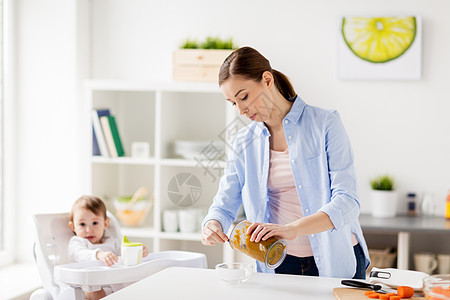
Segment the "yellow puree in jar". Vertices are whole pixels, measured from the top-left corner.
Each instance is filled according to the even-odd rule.
[[[231,241],[234,248],[240,250],[244,253],[253,258],[261,262],[265,263],[265,259],[267,254],[267,261],[269,265],[273,265],[277,263],[281,258],[284,252],[285,246],[281,244],[277,244],[269,250],[272,244],[278,240],[276,238],[272,237],[264,241],[262,240],[257,243],[250,241],[250,235],[246,234],[245,232],[248,226],[247,225],[244,229],[235,230],[234,238]],[[245,236],[245,239],[243,243],[241,241],[241,237]]]
[[[269,265],[273,265],[277,263],[281,258],[285,249],[286,246],[281,244],[277,244],[273,247],[271,248],[268,254],[268,258],[267,260]]]

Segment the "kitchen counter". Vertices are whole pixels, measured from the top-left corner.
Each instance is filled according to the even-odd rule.
[[[426,216],[416,216],[412,217],[405,215],[401,215],[390,218],[377,218],[363,213],[359,218],[360,223],[364,233],[398,234],[397,243],[397,268],[402,269],[409,269],[409,256],[410,234],[416,232],[448,234],[450,237],[450,220],[446,220],[444,217]]]
[[[339,278],[332,278],[288,275],[257,273],[253,273],[248,281],[237,285],[232,285],[222,282],[217,275],[215,269],[205,269],[174,267],[170,267],[148,277],[104,298],[108,300],[119,299],[139,299],[143,298],[154,299],[181,299],[185,300],[194,299],[198,300],[205,299],[225,300],[236,299],[244,299],[271,300],[275,299],[292,300],[304,299],[325,300],[330,300],[335,299],[333,295],[333,288],[341,286]]]
[[[397,216],[390,218],[379,218],[364,214],[360,214],[359,220],[362,228],[367,231],[374,231],[383,233],[408,232],[450,232],[450,220],[446,220],[444,217],[426,216],[416,216],[412,217],[404,215]]]

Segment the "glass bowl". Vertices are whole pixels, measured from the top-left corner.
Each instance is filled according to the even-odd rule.
[[[141,199],[137,200],[134,204],[129,204],[133,196],[122,196],[114,199],[113,203],[116,211],[115,215],[122,225],[131,227],[140,226],[144,222],[147,215],[152,204],[152,200]]]
[[[450,300],[450,274],[437,274],[439,275],[434,275],[427,277],[423,279],[423,287],[426,299],[429,300]]]
[[[253,270],[253,265],[246,263],[223,263],[216,265],[215,269],[217,273],[221,280],[227,283],[232,284],[236,284],[244,282],[249,279]]]

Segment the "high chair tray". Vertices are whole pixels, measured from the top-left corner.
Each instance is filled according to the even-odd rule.
[[[75,287],[81,287],[85,290],[91,290],[93,286],[96,287],[106,285],[129,283],[135,282],[155,273],[170,266],[180,266],[189,267],[206,268],[206,256],[201,253],[182,251],[165,251],[156,253],[150,253],[147,257],[143,258],[140,264],[133,266],[126,266],[121,263],[119,257],[119,262],[109,268],[102,261],[74,263],[55,266],[54,271],[55,281],[61,283]]]

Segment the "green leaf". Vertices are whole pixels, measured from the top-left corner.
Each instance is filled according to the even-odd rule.
[[[200,47],[197,41],[196,40],[192,40],[188,38],[188,40],[187,38],[183,44],[182,44],[181,48],[184,49],[195,49],[200,48]]]
[[[216,37],[208,36],[205,40],[205,41],[200,43],[195,40],[187,39],[185,41],[180,48],[185,49],[229,49],[231,50],[237,48],[233,45],[233,41],[232,38],[226,39],[223,40],[218,37]]]
[[[387,175],[382,175],[384,176],[380,176],[370,181],[370,183],[372,187],[372,189],[377,190],[393,190],[394,188],[394,182],[393,178]]]

